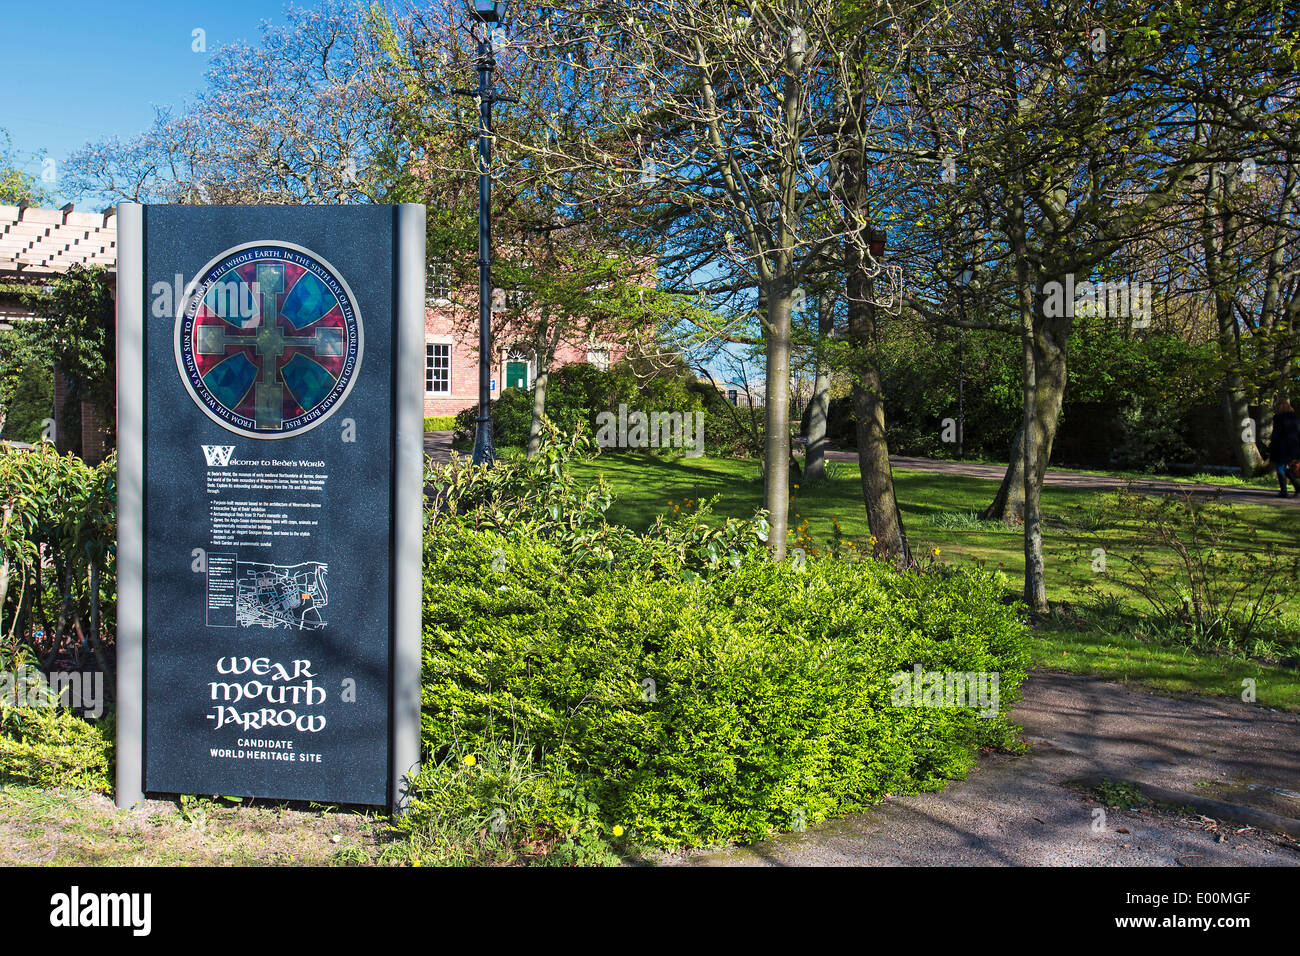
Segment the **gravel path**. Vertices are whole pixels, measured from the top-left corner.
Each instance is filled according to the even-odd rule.
[[[1218,495],[1226,502],[1254,504],[1269,504],[1287,507],[1300,507],[1300,497],[1292,495],[1285,499],[1278,497],[1276,488],[1238,487],[1159,479],[1138,479],[1131,482],[1139,490],[1154,494],[1187,493],[1210,496]],[[1007,466],[996,464],[981,464],[899,456],[891,456],[891,465],[895,471],[914,471],[980,478],[1001,482]],[[1113,490],[1126,487],[1130,482],[1126,479],[1100,474],[1047,470],[1044,479],[1045,485],[1080,489]],[[857,463],[857,452],[828,451],[827,459]]]

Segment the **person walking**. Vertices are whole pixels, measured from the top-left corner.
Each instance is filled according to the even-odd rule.
[[[1274,405],[1274,416],[1270,447],[1270,460],[1275,468],[1278,477],[1280,497],[1286,498],[1288,478],[1295,489],[1296,495],[1300,496],[1300,418],[1287,400],[1279,397]]]

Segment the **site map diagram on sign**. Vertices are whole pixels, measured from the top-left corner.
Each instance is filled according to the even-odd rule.
[[[326,584],[327,563],[309,562],[289,566],[239,561],[236,600],[236,618],[240,627],[291,628],[306,630],[322,629],[327,625],[321,611],[328,606],[328,592]]]

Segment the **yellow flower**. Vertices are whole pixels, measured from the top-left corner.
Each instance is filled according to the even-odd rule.
[[[935,547],[932,552],[933,556],[937,558],[940,556],[940,549],[937,547]]]
[[[615,838],[620,837],[624,834],[624,829],[619,825],[615,825],[612,829],[612,833]]]
[[[464,764],[467,766],[472,766],[476,764],[476,760],[475,756],[471,754],[472,755],[467,755],[464,759]]]
[[[412,867],[419,867],[422,865],[420,859],[416,857],[412,859],[411,864]]]
[[[874,535],[869,537],[869,542],[873,547],[877,543],[877,539]]]

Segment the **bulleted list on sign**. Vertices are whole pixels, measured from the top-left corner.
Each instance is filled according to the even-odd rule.
[[[237,555],[233,553],[214,554],[207,555],[207,609],[206,624],[211,627],[236,627]]]

